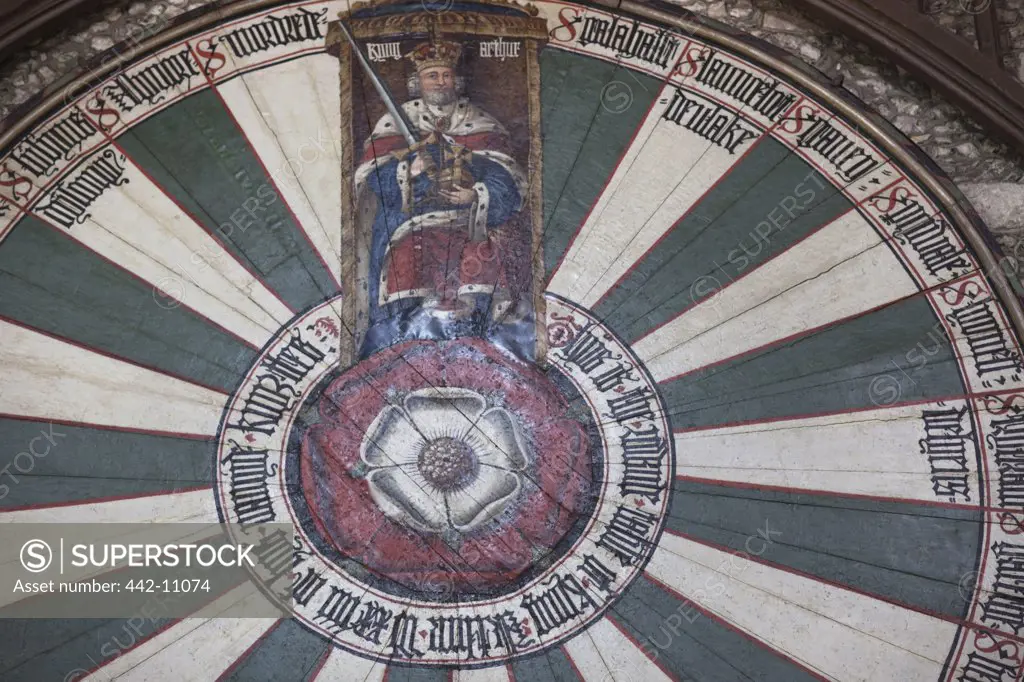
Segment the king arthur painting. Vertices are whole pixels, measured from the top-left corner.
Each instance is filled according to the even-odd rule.
[[[357,201],[363,201],[365,192],[373,192],[378,202],[372,229],[369,270],[369,329],[361,351],[363,356],[404,336],[450,337],[479,333],[487,324],[524,311],[514,310],[504,263],[514,256],[516,233],[522,230],[515,218],[522,207],[527,179],[510,152],[508,131],[497,119],[459,93],[465,88],[456,68],[461,46],[451,42],[424,42],[408,55],[416,71],[409,81],[410,95],[421,94],[401,106],[421,137],[421,142],[408,148],[390,113],[380,117],[365,145],[362,160],[355,176]]]
[[[519,50],[526,41],[513,41],[462,34],[459,26],[445,27],[444,15],[426,16],[428,31],[417,32],[412,24],[403,35],[361,41],[342,63],[343,77],[350,76],[352,91],[361,88],[366,97],[353,97],[351,201],[354,216],[351,243],[355,249],[353,287],[360,300],[354,304],[355,358],[362,358],[406,340],[482,337],[529,361],[537,358],[538,291],[535,245],[539,219],[539,195],[530,171],[539,164],[539,133],[530,89],[528,56],[536,60],[536,51]],[[354,34],[374,33],[373,16],[362,21],[357,9],[349,19]],[[501,95],[510,91],[524,94],[517,102]],[[500,40],[500,52],[489,44]]]

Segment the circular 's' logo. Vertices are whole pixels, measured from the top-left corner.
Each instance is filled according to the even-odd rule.
[[[28,571],[34,573],[39,573],[44,571],[51,565],[53,557],[53,553],[48,543],[42,540],[36,539],[32,539],[23,544],[20,553],[20,561],[23,567]]]

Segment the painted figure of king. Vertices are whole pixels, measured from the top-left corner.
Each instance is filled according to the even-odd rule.
[[[434,40],[416,46],[407,56],[415,69],[407,84],[412,98],[401,106],[418,142],[410,146],[389,113],[377,121],[364,147],[364,154],[355,176],[356,205],[367,207],[372,220],[367,268],[368,326],[359,354],[362,358],[405,339],[446,339],[464,336],[488,336],[501,326],[507,330],[530,315],[529,275],[520,264],[529,262],[529,227],[521,224],[519,216],[526,194],[526,178],[511,153],[508,130],[494,117],[462,95],[466,84],[456,70],[462,47],[452,42]]]

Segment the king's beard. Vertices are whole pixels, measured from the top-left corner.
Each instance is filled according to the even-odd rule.
[[[454,88],[439,91],[423,92],[423,99],[428,105],[442,107],[447,106],[455,102],[457,98]]]

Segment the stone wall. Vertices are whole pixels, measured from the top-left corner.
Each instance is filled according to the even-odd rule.
[[[784,0],[671,0],[682,7],[753,34],[801,58],[843,86],[881,114],[928,153],[963,190],[1000,241],[1006,253],[1020,259],[1024,269],[1024,159],[1012,149],[990,138],[974,120],[902,69],[871,52],[868,47],[827,30],[805,17]],[[42,88],[68,80],[93,56],[125,40],[134,44],[162,29],[171,19],[208,4],[214,0],[162,0],[128,3],[113,0],[89,12],[65,31],[26,50],[24,55],[0,70],[0,117],[5,117]],[[1024,0],[1008,0],[1000,21],[1008,42],[1007,63],[1024,78]],[[973,18],[968,10],[971,4],[988,0],[931,0],[934,21],[967,41],[974,41]]]
[[[1024,80],[1024,0],[1004,0],[1005,9],[999,18],[1007,43],[1008,51],[1004,59],[1006,66],[1018,75],[1019,79]]]
[[[122,49],[126,51],[166,27],[171,20],[187,12],[212,4],[216,0],[160,0],[128,3],[121,0],[107,0],[94,6],[89,10],[79,10],[83,14],[65,30],[24,50],[22,54],[0,68],[0,118],[7,118],[15,108],[46,87],[64,82],[77,74],[91,58],[116,45],[127,43]]]

